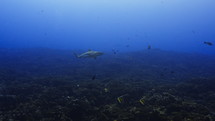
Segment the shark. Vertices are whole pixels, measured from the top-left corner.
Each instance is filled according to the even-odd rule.
[[[97,57],[102,55],[105,53],[102,52],[90,50],[88,50],[88,51],[83,53],[79,55],[75,53],[73,54],[78,58],[92,58],[96,59]]]

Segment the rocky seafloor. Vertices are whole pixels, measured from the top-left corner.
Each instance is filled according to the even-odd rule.
[[[15,50],[7,49],[0,49],[0,121],[215,121],[215,58],[204,55],[172,52],[157,50],[147,50],[139,52],[121,53],[114,54],[108,53],[101,57],[96,59],[78,59],[74,58],[71,51],[65,50],[39,49],[19,49]]]

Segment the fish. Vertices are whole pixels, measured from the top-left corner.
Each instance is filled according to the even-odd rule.
[[[210,46],[212,46],[214,44],[210,42],[206,42],[205,40],[204,44],[206,44]]]
[[[172,74],[176,72],[172,71],[170,73]]]
[[[102,52],[90,50],[88,50],[88,51],[83,53],[79,55],[75,53],[74,52],[75,57],[80,58],[94,58],[95,59],[99,56],[103,55],[105,53]]]
[[[191,31],[193,32],[191,33],[196,34],[196,31],[194,30]]]
[[[143,106],[145,104],[145,100],[143,96],[139,101]]]
[[[117,100],[119,103],[123,103],[124,101],[124,100],[123,96],[121,96],[117,98]]]
[[[104,92],[107,92],[105,93],[109,92],[109,89],[108,88],[104,88]],[[119,100],[118,99],[118,101],[119,101]]]
[[[150,50],[151,49],[151,45],[148,45],[148,50]]]
[[[91,79],[94,80],[95,80],[97,75],[95,75],[97,74],[93,75]]]
[[[120,51],[119,50],[113,49],[112,50],[114,54],[116,54]]]
[[[118,97],[117,98],[118,103],[124,103],[125,102],[125,98],[128,97],[128,94],[123,94],[125,95],[122,95]]]

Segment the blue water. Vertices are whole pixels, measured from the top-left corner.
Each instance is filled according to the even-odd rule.
[[[215,121],[215,21],[215,0],[0,0],[0,121]],[[99,51],[105,54],[98,57],[88,56],[92,58],[81,58],[83,53],[89,49]]]
[[[215,13],[215,0],[194,0],[196,1],[186,0],[35,0],[31,1],[23,0],[0,0],[0,48],[36,48],[38,47],[64,49],[77,49],[86,50],[90,49],[104,51],[111,51],[113,48],[122,51],[134,51],[147,49],[148,44],[154,48],[158,48],[164,50],[169,50],[192,53],[215,54],[215,47],[203,44],[204,41],[208,41],[215,44]]]

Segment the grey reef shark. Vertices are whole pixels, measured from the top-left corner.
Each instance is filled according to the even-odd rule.
[[[75,57],[80,58],[94,58],[95,59],[99,56],[103,55],[104,53],[103,52],[95,51],[89,49],[88,51],[83,53],[79,55],[75,53],[74,52]]]

